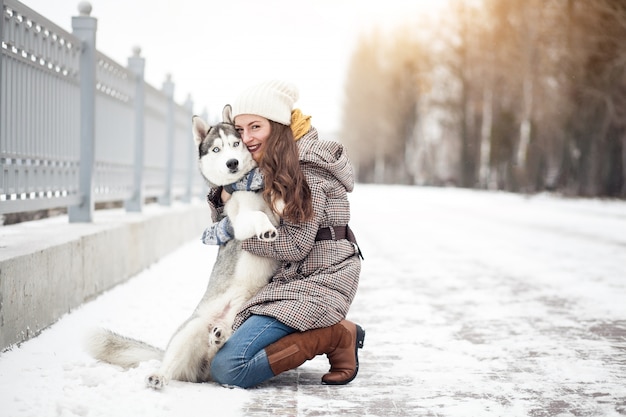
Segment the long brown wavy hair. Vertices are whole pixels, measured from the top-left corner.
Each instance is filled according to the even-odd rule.
[[[264,176],[265,185],[263,195],[265,200],[271,207],[275,207],[275,201],[282,199],[284,203],[282,217],[293,223],[301,223],[312,218],[314,214],[310,189],[299,164],[299,152],[290,127],[270,120],[271,133],[265,142],[262,155],[259,162],[259,166]]]

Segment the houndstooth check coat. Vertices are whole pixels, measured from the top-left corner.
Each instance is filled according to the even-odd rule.
[[[345,318],[357,290],[361,265],[355,246],[347,240],[315,240],[319,228],[346,225],[350,219],[350,210],[347,194],[353,190],[354,182],[352,166],[342,145],[336,142],[319,140],[316,129],[312,128],[298,142],[301,168],[311,190],[315,218],[302,224],[292,224],[283,220],[278,228],[278,238],[272,242],[266,242],[253,238],[243,241],[243,249],[260,256],[271,257],[281,261],[281,265],[272,280],[243,307],[235,319],[234,328],[238,328],[250,315],[254,314],[274,317],[283,323],[300,331],[331,326]]]

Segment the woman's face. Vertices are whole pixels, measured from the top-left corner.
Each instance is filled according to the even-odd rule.
[[[248,114],[237,115],[235,119],[235,127],[248,149],[251,153],[254,160],[258,163],[262,154],[264,145],[271,132],[271,128],[269,120],[260,116]]]

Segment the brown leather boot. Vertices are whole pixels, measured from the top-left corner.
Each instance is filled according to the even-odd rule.
[[[329,327],[293,333],[281,339],[265,348],[269,363],[274,375],[293,369],[318,355],[326,353],[331,365],[330,372],[323,376],[322,383],[326,384],[339,385],[347,384],[355,378],[358,371],[358,349],[363,347],[365,332],[361,327],[347,320],[343,320],[339,323]]]
[[[338,343],[331,347],[326,353],[331,367],[328,373],[322,377],[322,383],[330,385],[343,385],[352,381],[357,375],[359,366],[358,355],[358,349],[363,347],[364,342],[365,332],[360,326],[347,320],[344,320],[337,325],[344,326],[344,334],[340,341],[332,340]]]

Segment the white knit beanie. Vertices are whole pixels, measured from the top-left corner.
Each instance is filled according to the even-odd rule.
[[[291,114],[294,104],[299,99],[299,91],[295,85],[284,81],[273,80],[261,83],[244,90],[232,104],[232,115],[233,121],[238,115],[245,114],[249,114],[261,116],[270,120],[286,125],[290,125],[291,121]]]

